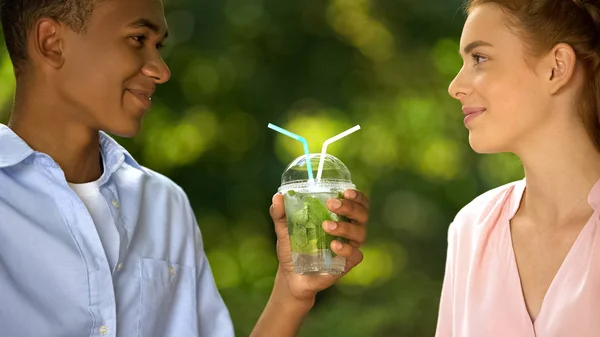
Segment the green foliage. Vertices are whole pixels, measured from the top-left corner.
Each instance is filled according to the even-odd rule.
[[[324,201],[317,196],[305,195],[301,193],[295,193],[292,195],[288,193],[284,202],[298,205],[298,209],[292,209],[295,207],[286,206],[286,213],[289,209],[288,224],[290,236],[290,242],[293,252],[310,254],[316,252],[320,249],[329,249],[332,240],[335,238],[324,231],[321,224],[326,221],[338,220],[336,216],[329,211],[325,205]],[[327,194],[321,198],[326,199],[332,194]]]

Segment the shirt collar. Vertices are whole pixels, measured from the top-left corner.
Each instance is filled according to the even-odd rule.
[[[590,191],[588,197],[588,202],[590,206],[595,210],[593,211],[599,212],[600,210],[600,180],[598,180],[593,186]]]
[[[4,168],[16,165],[20,163],[27,158],[36,152],[22,139],[7,126],[0,123],[0,168]],[[147,171],[141,166],[135,160],[126,150],[113,139],[104,132],[100,131],[100,143],[104,164],[103,162],[105,172],[104,176],[108,176],[114,172],[125,162],[137,169],[145,173]]]
[[[104,164],[105,177],[113,173],[125,162],[135,168],[145,173],[147,171],[140,165],[137,162],[129,152],[106,133],[100,130],[100,143]]]
[[[35,152],[18,136],[9,128],[6,125],[0,124],[0,168],[13,166],[19,163]]]
[[[587,199],[588,203],[592,208],[596,212],[600,212],[600,181],[599,179],[592,187],[588,195]],[[518,209],[520,205],[521,200],[523,196],[523,193],[526,187],[526,178],[517,183],[515,187],[516,198],[513,199],[513,203],[512,208],[514,212],[513,215]]]
[[[525,191],[526,185],[526,178],[517,181],[513,184],[512,188],[509,192],[508,198],[510,210],[509,208],[509,219],[513,218],[520,207],[521,202]]]

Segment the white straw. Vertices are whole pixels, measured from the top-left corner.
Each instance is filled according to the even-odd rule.
[[[321,180],[324,163],[325,156],[327,151],[327,147],[332,143],[353,133],[359,130],[360,130],[360,125],[356,125],[356,126],[333,137],[327,140],[323,143],[319,164],[316,180],[319,181]]]

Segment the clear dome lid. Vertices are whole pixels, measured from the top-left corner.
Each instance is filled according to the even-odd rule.
[[[350,172],[346,166],[342,161],[330,154],[325,155],[322,175],[320,180],[314,183],[313,187],[319,187],[326,188],[339,187],[340,189],[355,188],[351,181],[351,176]],[[306,155],[302,155],[291,162],[283,172],[280,191],[292,189],[304,189],[308,187],[308,176]],[[310,159],[314,178],[316,179],[321,153],[310,154]]]

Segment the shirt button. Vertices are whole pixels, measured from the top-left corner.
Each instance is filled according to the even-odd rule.
[[[108,326],[104,325],[99,328],[99,330],[100,334],[104,336],[108,334],[109,332]]]
[[[123,267],[123,262],[119,262],[117,266],[117,271],[120,271]]]
[[[112,205],[116,208],[119,208],[119,203],[117,201],[113,199],[112,201]]]
[[[172,266],[169,268],[169,272],[170,276],[174,276],[175,275],[175,271],[173,267]]]

